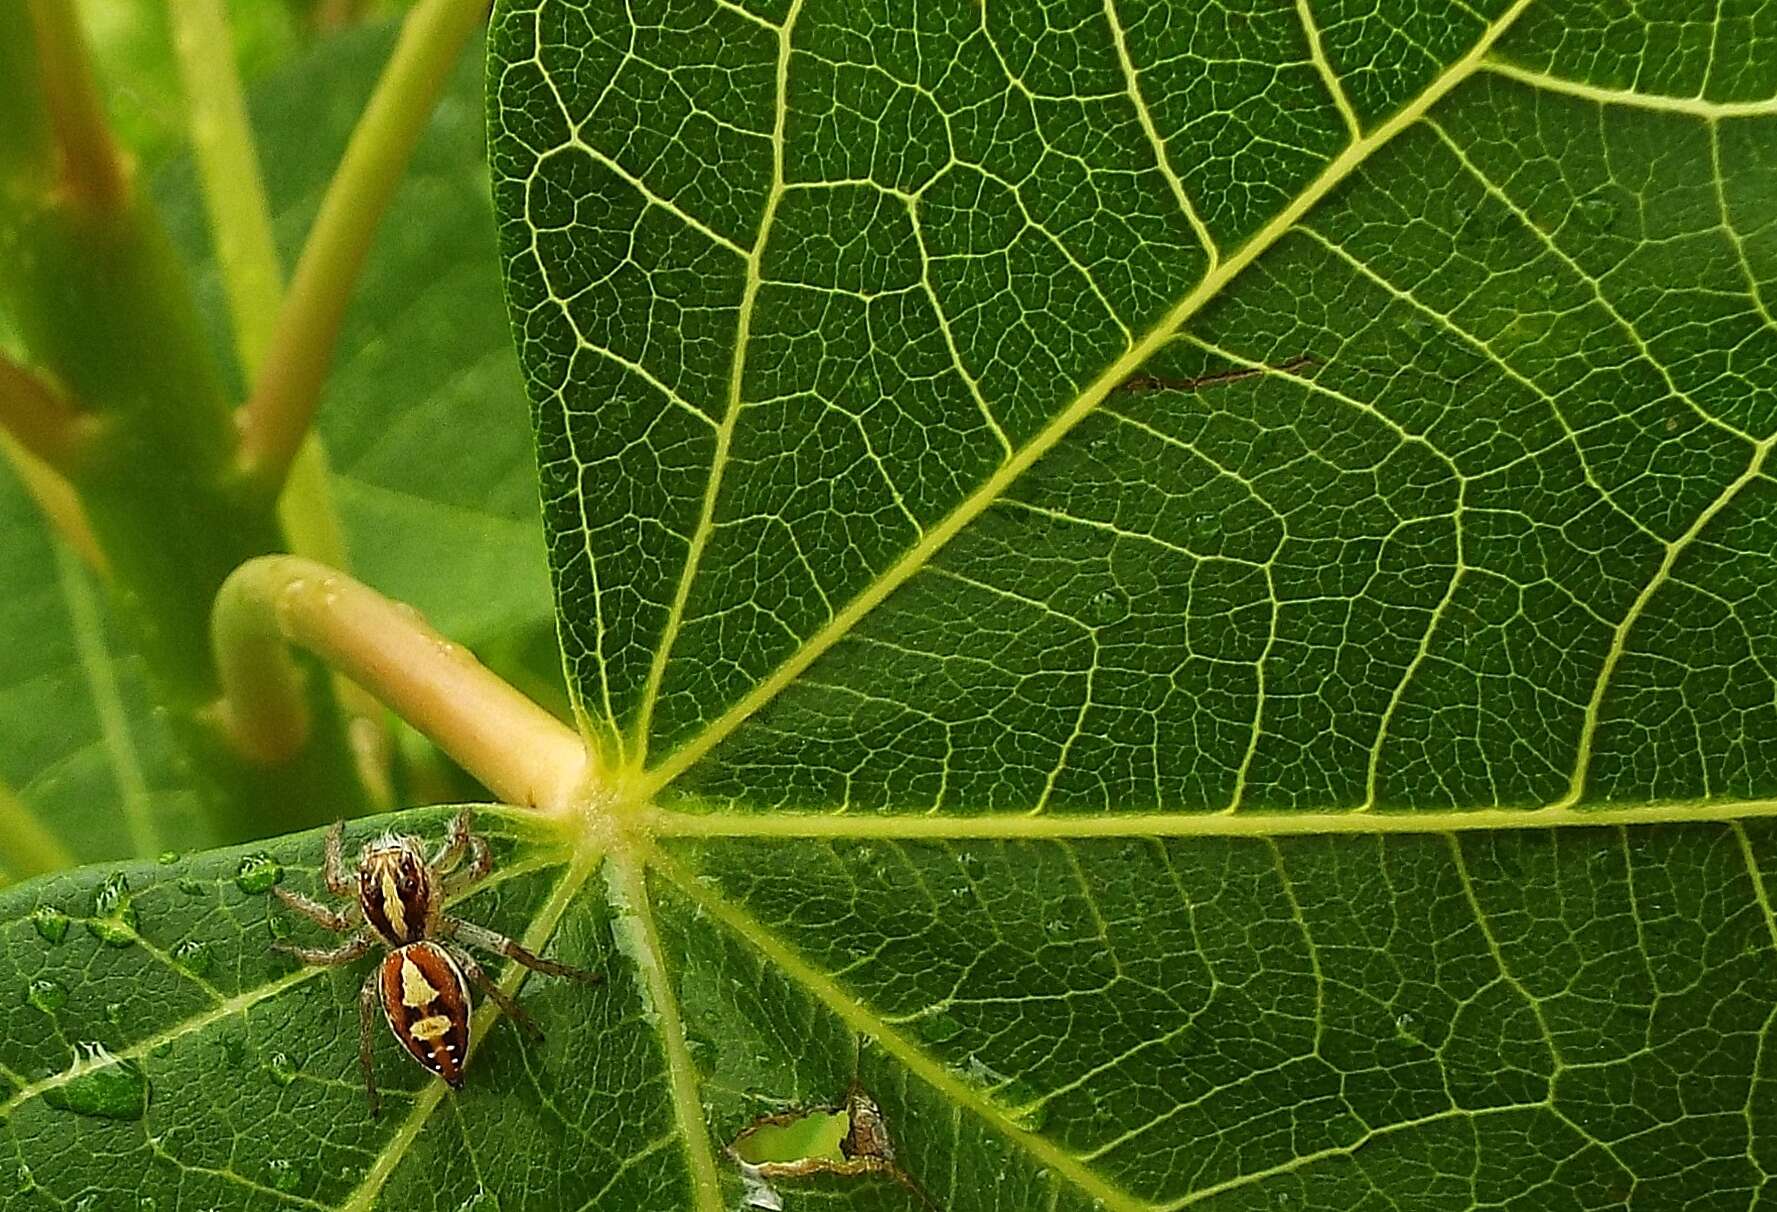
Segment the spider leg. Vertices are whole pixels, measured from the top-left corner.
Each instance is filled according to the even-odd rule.
[[[478,835],[468,834],[465,841],[470,857],[469,866],[449,873],[444,882],[445,895],[454,897],[478,883],[488,875],[492,868],[492,856],[486,841]]]
[[[516,1000],[499,987],[476,959],[464,949],[456,946],[448,946],[448,950],[469,978],[510,1018],[521,1028],[538,1040],[543,1039],[543,1032],[534,1019]]]
[[[275,887],[271,890],[284,905],[327,929],[342,933],[351,930],[355,926],[356,905],[344,913],[336,912],[300,893],[280,887]]]
[[[345,869],[343,861],[343,841],[344,821],[334,822],[326,837],[324,852],[324,880],[330,891],[340,897],[353,897],[355,893],[353,882]]]
[[[578,968],[536,955],[512,939],[487,928],[455,918],[446,916],[440,919],[441,932],[467,945],[505,957],[533,970],[551,975],[561,976],[589,983],[601,982],[603,978],[601,974]]]
[[[380,1101],[374,1075],[373,1047],[374,1037],[374,1017],[379,998],[379,985],[380,967],[373,967],[361,987],[359,999],[360,1038],[359,1061],[366,1088],[371,1119],[378,1119],[380,1112]]]
[[[360,932],[340,946],[332,949],[305,948],[281,942],[273,943],[271,949],[293,956],[306,964],[314,966],[337,966],[351,962],[361,957],[370,949],[373,940],[369,932]]]
[[[444,871],[452,868],[459,862],[472,836],[473,809],[465,806],[453,817],[444,841],[432,857],[429,865],[436,871]]]

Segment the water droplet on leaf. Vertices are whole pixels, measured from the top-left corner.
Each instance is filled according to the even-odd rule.
[[[267,1164],[270,1174],[270,1184],[275,1190],[285,1193],[295,1192],[302,1183],[302,1171],[287,1159],[274,1159]]]
[[[161,865],[171,865],[176,863],[180,860],[181,856],[179,852],[172,850],[167,850],[161,852],[157,857],[157,862]]]
[[[1602,195],[1595,194],[1580,200],[1576,205],[1576,212],[1581,221],[1593,229],[1602,230],[1611,227],[1615,222],[1620,212],[1620,207],[1616,202]]]
[[[52,978],[41,977],[32,980],[28,987],[28,999],[32,1005],[45,1013],[52,1013],[66,1003],[68,994],[65,988]]]
[[[1095,626],[1103,626],[1117,622],[1127,617],[1129,610],[1128,597],[1119,590],[1107,588],[1094,593],[1088,600],[1085,611],[1085,622]]]
[[[299,1068],[297,1062],[286,1053],[281,1051],[273,1053],[266,1061],[264,1068],[273,1081],[280,1086],[288,1086],[294,1082]]]
[[[958,1021],[947,1013],[940,1012],[917,1020],[917,1029],[920,1036],[929,1042],[942,1043],[951,1039],[962,1033],[964,1028]]]
[[[121,1025],[125,1016],[125,1008],[122,1002],[112,1002],[106,1004],[105,1013],[106,1020],[115,1025]]]
[[[244,857],[241,861],[234,881],[242,891],[251,894],[265,893],[280,882],[284,873],[281,864],[267,854],[261,853]]]
[[[127,879],[122,873],[115,873],[106,879],[95,893],[93,905],[93,919],[87,922],[87,929],[110,946],[130,946],[136,939],[137,914],[130,897]]]
[[[213,957],[207,944],[194,940],[187,940],[174,947],[172,954],[175,962],[192,974],[199,976],[207,975],[213,965]]]
[[[81,1044],[88,1056],[76,1064],[76,1074],[63,1084],[44,1090],[44,1101],[52,1107],[91,1117],[120,1120],[140,1119],[146,1112],[151,1096],[150,1084],[139,1065],[132,1060],[118,1060],[97,1043]]]
[[[53,944],[60,943],[66,935],[70,920],[67,915],[55,909],[45,906],[37,908],[31,915],[31,920],[38,934],[47,941]]]
[[[180,891],[187,896],[195,897],[205,895],[209,890],[209,885],[195,878],[186,877],[178,880],[177,885]]]

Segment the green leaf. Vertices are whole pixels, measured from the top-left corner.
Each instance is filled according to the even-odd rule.
[[[722,1148],[772,1105],[835,1105],[855,1073],[888,1116],[904,1175],[944,1208],[1639,1206],[1748,1202],[1770,1167],[1772,1096],[1761,1045],[1777,994],[1768,891],[1777,767],[1777,530],[1767,456],[1777,436],[1777,29],[1681,4],[1411,3],[849,5],[822,1],[597,7],[508,0],[492,31],[493,159],[515,330],[536,413],[547,525],[569,674],[618,804],[637,830],[681,1036],[659,1019],[698,1210],[732,1207],[757,1189]],[[823,1173],[773,1180],[786,1206],[920,1201],[896,1176]],[[833,1031],[864,1040],[853,1068],[832,1065]]]
[[[652,1031],[640,1018],[631,968],[613,959],[614,935],[622,932],[587,864],[489,809],[478,817],[494,846],[495,872],[451,911],[608,975],[601,986],[538,979],[521,997],[548,1034],[539,1044],[482,1015],[469,1086],[440,1108],[443,1088],[403,1056],[381,1022],[373,1023],[385,1115],[371,1120],[358,1070],[358,989],[370,960],[345,969],[308,968],[268,949],[279,938],[319,946],[329,937],[276,904],[267,891],[275,880],[323,899],[320,832],[181,860],[58,874],[0,894],[0,985],[8,995],[8,1029],[0,1038],[0,1180],[8,1210],[61,1208],[97,1192],[93,1207],[192,1208],[367,1207],[379,1188],[384,1207],[458,1207],[483,1190],[507,1207],[553,1207],[556,1179],[593,1152],[629,1165],[606,1186],[614,1207],[664,1206],[656,1196],[672,1187],[670,1116],[650,1054]],[[399,826],[439,837],[447,812],[408,814]],[[350,855],[387,822],[354,822],[347,841]],[[504,1125],[499,1134],[466,1136],[471,1123]],[[409,1159],[391,1176],[375,1159]],[[624,1115],[607,1112],[621,1096]]]
[[[154,855],[181,838],[193,843],[205,838],[199,804],[177,762],[171,736],[154,710],[143,663],[108,610],[103,588],[70,550],[50,538],[39,514],[8,466],[0,463],[0,579],[8,588],[0,597],[0,632],[14,639],[0,646],[0,875],[33,874],[51,856],[21,841],[43,833],[73,861],[90,862],[129,854]]]

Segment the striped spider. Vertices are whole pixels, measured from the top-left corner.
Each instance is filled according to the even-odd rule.
[[[538,972],[589,982],[600,981],[600,975],[533,954],[510,937],[444,913],[444,901],[479,882],[491,872],[493,858],[484,839],[472,832],[472,810],[464,808],[454,817],[443,845],[428,860],[418,837],[386,834],[364,845],[354,875],[342,865],[343,821],[332,826],[325,843],[324,879],[329,892],[355,902],[339,913],[297,892],[278,887],[271,889],[283,904],[325,928],[353,936],[335,949],[317,949],[277,943],[272,946],[311,965],[336,966],[354,962],[380,942],[387,952],[367,976],[360,991],[360,1061],[373,1119],[380,1111],[373,1066],[373,1018],[379,1002],[392,1033],[414,1060],[459,1090],[468,1053],[471,1004],[469,981],[473,981],[506,1015],[539,1039],[542,1033],[529,1014],[494,982],[466,946],[497,954]]]

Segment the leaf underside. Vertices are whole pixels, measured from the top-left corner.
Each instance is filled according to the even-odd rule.
[[[869,1090],[892,1131],[898,1173],[773,1179],[784,1208],[975,1209],[1777,1207],[1777,1089],[1766,1039],[1777,1002],[1777,924],[1771,909],[1777,696],[1770,449],[1777,421],[1777,24],[1756,6],[1489,3],[900,5],[501,5],[490,38],[491,155],[513,322],[535,409],[544,508],[570,685],[607,766],[652,797],[652,839],[603,855],[555,851],[494,816],[506,880],[464,910],[608,975],[595,990],[534,978],[522,990],[550,1035],[540,1047],[496,1026],[457,1097],[387,1064],[402,1101],[373,1127],[355,1089],[351,974],[278,986],[254,899],[226,882],[237,855],[191,860],[220,891],[186,909],[162,870],[133,872],[140,936],[169,954],[189,930],[216,937],[219,1004],[156,966],[153,952],[79,932],[51,946],[22,915],[38,904],[89,905],[102,872],[11,893],[3,961],[16,988],[63,970],[94,986],[3,1045],[15,1087],[0,1165],[31,1172],[45,1208],[71,1204],[108,1148],[116,1187],[195,1207],[722,1209],[766,1198],[723,1148],[760,1117]],[[93,1039],[134,1063],[157,1092],[140,1120],[100,1120],[37,1095]],[[289,1086],[236,1080],[212,1058],[236,1037],[244,1060],[300,1041],[303,1064]],[[319,859],[313,835],[281,843],[303,887]],[[109,969],[158,974],[114,995]]]

